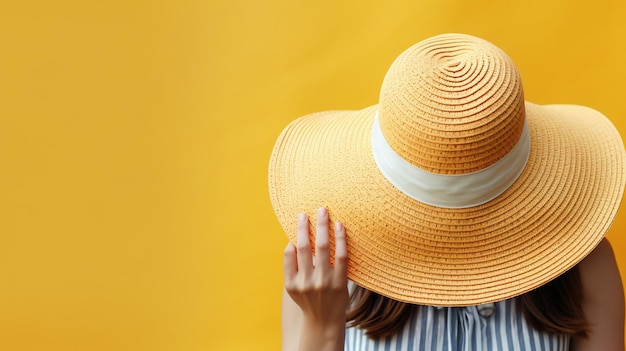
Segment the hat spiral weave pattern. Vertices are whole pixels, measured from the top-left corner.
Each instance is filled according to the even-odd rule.
[[[379,115],[382,131],[391,147],[404,159],[417,167],[434,173],[447,174],[458,174],[469,173],[486,168],[506,155],[517,142],[524,124],[524,99],[520,78],[512,62],[499,48],[481,40],[468,40],[463,37],[435,37],[411,48],[403,53],[394,61],[385,78],[381,90],[379,108]]]

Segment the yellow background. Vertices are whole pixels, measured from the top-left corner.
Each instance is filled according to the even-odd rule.
[[[528,100],[538,103],[576,103],[594,107],[607,115],[626,134],[624,87],[626,80],[626,2],[565,0],[489,1],[438,0],[434,1],[239,0],[227,1],[16,1],[0,2],[0,350],[277,350],[280,344],[279,303],[282,280],[282,251],[286,241],[270,208],[266,183],[267,161],[274,141],[287,122],[307,113],[329,109],[358,109],[375,103],[384,72],[397,54],[417,41],[441,32],[462,32],[480,36],[502,47],[519,66]],[[626,215],[622,212],[610,234],[624,272],[626,268]]]

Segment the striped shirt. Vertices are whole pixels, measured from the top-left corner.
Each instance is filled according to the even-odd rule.
[[[492,304],[467,307],[443,307],[421,306],[406,324],[401,332],[396,335],[378,340],[369,339],[360,328],[355,327],[346,329],[345,351],[564,351],[569,350],[570,337],[566,335],[551,334],[537,331],[527,324],[522,314],[516,310],[514,298]]]

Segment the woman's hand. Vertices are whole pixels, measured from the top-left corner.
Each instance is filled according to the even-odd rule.
[[[329,225],[328,211],[324,208],[320,208],[318,212],[315,246],[315,257],[313,257],[309,238],[309,228],[307,215],[301,214],[298,219],[297,248],[288,243],[284,253],[284,278],[286,292],[301,310],[300,350],[343,350],[343,346],[345,334],[346,310],[348,303],[348,295],[346,269],[347,265],[347,252],[345,236],[345,230],[342,224],[337,222],[335,226],[335,248],[334,265],[331,267],[330,256]]]

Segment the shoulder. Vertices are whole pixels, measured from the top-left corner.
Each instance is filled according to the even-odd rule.
[[[574,340],[574,350],[623,350],[624,344],[624,294],[622,282],[613,249],[607,239],[603,239],[599,245],[582,261],[578,264],[583,290],[583,297],[582,306],[590,328],[589,337],[584,339]]]
[[[603,239],[597,247],[582,261],[578,264],[584,289],[585,295],[592,299],[598,294],[602,295],[609,294],[617,294],[613,297],[623,296],[622,284],[621,279],[613,250],[611,245],[607,239]]]

